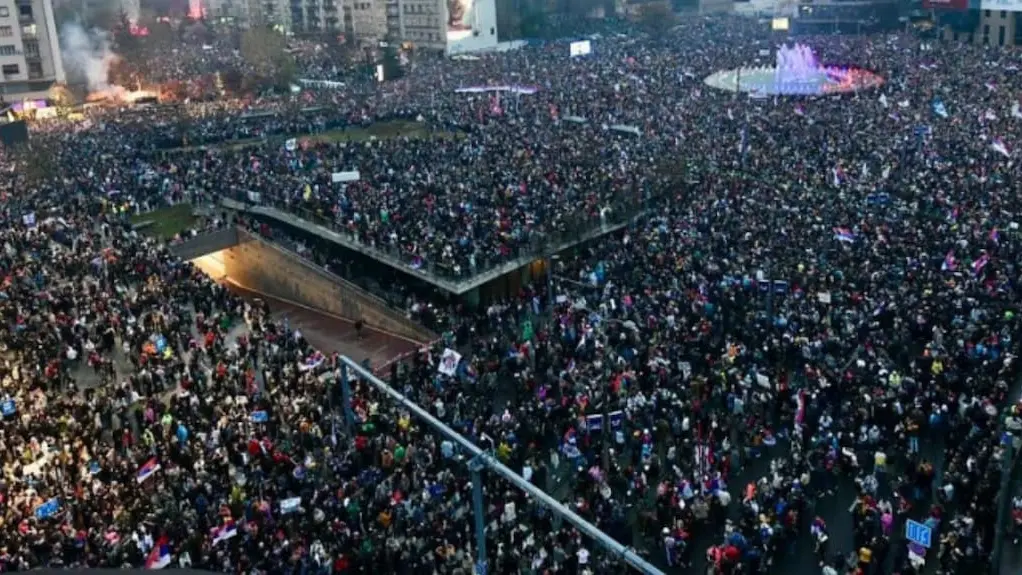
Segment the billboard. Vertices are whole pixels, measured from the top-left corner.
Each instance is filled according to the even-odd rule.
[[[969,0],[923,0],[923,6],[925,9],[946,10],[968,10],[970,2]],[[990,1],[990,0],[984,1],[984,5]]]
[[[983,10],[1017,12],[1022,12],[1022,0],[982,0],[981,5],[981,10]]]
[[[495,0],[444,0],[441,4],[445,10],[446,32],[446,51],[448,55],[490,50],[496,49],[498,42]]]
[[[591,43],[588,39],[583,41],[571,42],[569,46],[569,53],[570,57],[575,57],[587,55],[591,53]]]

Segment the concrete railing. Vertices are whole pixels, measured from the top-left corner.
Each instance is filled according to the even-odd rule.
[[[240,242],[238,229],[232,226],[226,228],[198,234],[197,236],[170,245],[169,248],[172,253],[184,260],[189,260],[235,246]]]

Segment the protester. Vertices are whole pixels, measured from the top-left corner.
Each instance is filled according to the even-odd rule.
[[[0,560],[9,570],[45,566],[188,566],[227,572],[470,573],[476,559],[470,481],[464,454],[365,381],[351,381],[354,426],[347,427],[336,360],[312,349],[297,326],[276,324],[264,303],[243,301],[128,225],[127,216],[183,201],[207,207],[222,197],[274,206],[340,230],[367,247],[398,254],[409,267],[463,279],[522,255],[547,255],[553,243],[621,223],[625,228],[555,259],[553,293],[542,283],[478,311],[436,300],[410,285],[392,289],[408,314],[441,334],[441,341],[380,374],[398,390],[618,540],[639,549],[667,570],[710,567],[721,573],[756,573],[804,562],[823,572],[919,571],[927,560],[950,572],[976,568],[992,550],[1005,445],[1017,437],[1017,238],[1015,144],[1020,140],[1014,53],[965,45],[942,53],[907,35],[807,39],[823,61],[856,64],[888,79],[878,92],[793,101],[734,96],[701,83],[712,71],[752,64],[771,38],[756,21],[717,16],[684,23],[660,39],[620,23],[594,40],[594,54],[570,60],[564,41],[458,61],[422,58],[396,83],[351,82],[340,89],[132,111],[91,109],[86,124],[39,123],[29,157],[5,151],[2,305],[9,329],[3,335],[4,512]],[[486,473],[487,557],[494,572],[611,572],[620,562],[509,484]],[[352,273],[339,253],[267,218],[235,217],[215,209],[173,241],[226,225],[242,224],[345,276]],[[424,126],[417,135],[341,142],[318,141],[309,135],[399,119]],[[906,517],[934,526],[940,551],[907,546],[901,536]],[[206,56],[180,56],[210,72],[231,59],[214,43]],[[309,49],[309,68],[333,78],[330,51]],[[457,88],[515,85],[517,92],[464,94]],[[332,174],[356,169],[359,180],[341,185]],[[32,169],[43,156],[57,169]]]

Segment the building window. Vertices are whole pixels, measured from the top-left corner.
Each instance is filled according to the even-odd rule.
[[[1002,10],[1000,13],[1000,18],[1003,19],[1007,19],[1007,12],[1006,10]]]
[[[15,75],[19,74],[20,69],[17,64],[7,64],[2,66],[1,70],[4,77],[5,76]]]
[[[28,70],[29,78],[32,79],[41,78],[43,75],[43,70],[41,62],[28,62]]]
[[[19,8],[19,16],[22,17],[29,18],[33,17],[33,11],[31,5],[19,5],[18,10]]]
[[[988,24],[983,26],[983,35],[984,37],[989,36],[990,30],[990,24],[989,26]]]
[[[7,56],[16,55],[17,53],[16,47],[13,45],[0,45],[0,56]]]
[[[22,26],[22,35],[27,36],[35,36],[37,33],[37,29],[36,24],[28,24]]]
[[[10,26],[0,26],[0,37],[9,37],[13,36],[13,28]]]
[[[39,42],[36,40],[27,40],[23,42],[23,48],[26,56],[33,57],[38,57],[40,53],[39,50]]]
[[[9,8],[5,6],[0,6],[0,17],[9,17],[10,15]]]
[[[1005,46],[1006,31],[1006,27],[1002,25],[997,28],[999,28],[998,35],[999,35],[998,42],[998,46]]]
[[[985,10],[984,12],[984,16],[988,18],[991,16],[991,11],[989,10]]]

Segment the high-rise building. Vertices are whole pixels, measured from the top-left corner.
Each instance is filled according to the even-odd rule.
[[[356,42],[368,45],[374,45],[388,36],[389,29],[388,14],[388,0],[345,0],[350,8],[352,27],[351,31]],[[397,0],[392,2],[397,5]]]
[[[297,34],[306,33],[344,33],[343,22],[342,0],[289,0],[289,8],[291,12],[291,18],[292,32]]]
[[[0,0],[0,94],[7,100],[26,98],[45,98],[53,83],[65,83],[65,75],[61,59],[52,0]]]

